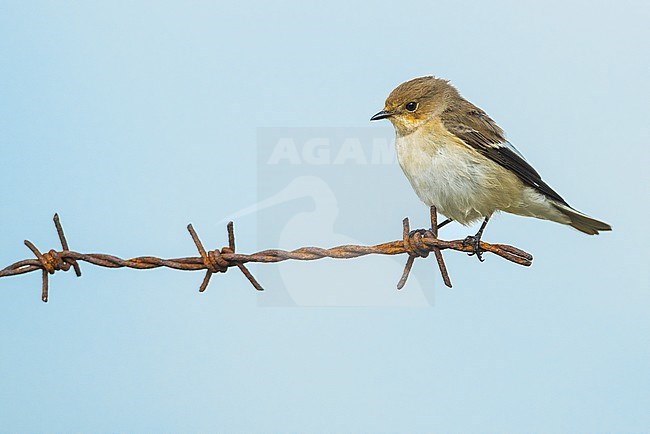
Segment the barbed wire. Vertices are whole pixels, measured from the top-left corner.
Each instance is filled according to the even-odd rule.
[[[415,259],[419,257],[425,258],[433,251],[445,286],[452,287],[451,281],[441,251],[448,249],[473,254],[473,247],[463,240],[445,241],[438,238],[438,230],[444,223],[438,225],[436,207],[430,207],[431,228],[411,231],[408,218],[403,219],[402,239],[375,245],[343,245],[330,248],[304,247],[289,251],[276,249],[265,250],[250,254],[236,253],[233,221],[227,224],[228,246],[221,249],[206,250],[191,223],[187,228],[200,256],[166,259],[150,256],[142,256],[128,259],[124,259],[108,254],[93,253],[85,254],[70,250],[58,214],[53,219],[62,248],[59,252],[53,249],[43,253],[29,240],[23,241],[37,258],[15,262],[0,271],[0,278],[24,274],[40,270],[42,274],[41,300],[47,303],[49,294],[49,275],[53,275],[56,271],[67,271],[72,267],[77,277],[81,276],[80,261],[107,268],[151,269],[163,267],[179,270],[190,271],[207,270],[199,289],[200,293],[205,291],[214,273],[225,273],[230,267],[237,267],[257,291],[263,291],[262,287],[246,267],[246,263],[272,263],[290,260],[310,261],[324,258],[349,259],[372,254],[389,255],[408,254],[408,259],[396,288],[402,289],[406,283]],[[529,253],[512,246],[501,244],[491,244],[480,241],[480,251],[492,253],[519,265],[531,266],[533,257]]]

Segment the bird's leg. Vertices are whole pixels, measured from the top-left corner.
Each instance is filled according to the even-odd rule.
[[[437,230],[438,230],[443,227],[452,222],[453,222],[453,219],[450,219],[448,218],[441,223],[436,225]],[[428,231],[424,229],[418,229],[410,231],[410,236],[412,236],[415,232],[419,232],[422,236],[423,235]]]
[[[435,237],[437,237],[437,230],[443,227],[452,222],[453,222],[453,219],[448,218],[438,225],[437,220],[437,211],[435,206],[430,206],[430,213],[432,225],[432,230],[435,224],[436,230],[433,232]],[[409,232],[409,237],[411,237],[416,233],[420,233],[423,237],[427,233],[427,229],[417,229]]]
[[[437,230],[445,226],[454,220],[449,218],[437,225],[437,211],[435,206],[431,206],[430,209],[432,225],[436,225],[436,230],[433,235],[437,237]],[[416,233],[420,233],[423,237],[427,233],[427,229],[418,229],[409,231],[409,237],[411,237]]]
[[[469,253],[470,256],[476,254],[477,258],[482,262],[485,260],[482,257],[482,252],[480,248],[480,243],[482,234],[490,218],[486,216],[480,228],[477,233],[473,236],[470,235],[463,240],[463,246],[470,245],[473,247],[473,252]]]
[[[452,222],[453,222],[453,219],[448,218],[441,223],[437,225],[437,229],[439,229],[443,227]]]

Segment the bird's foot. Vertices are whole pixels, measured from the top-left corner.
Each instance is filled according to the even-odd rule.
[[[480,262],[484,262],[483,255],[483,251],[480,247],[480,235],[477,235],[472,236],[468,236],[464,239],[462,243],[463,247],[472,246],[473,251],[467,254],[470,256],[476,255],[476,256]]]
[[[409,238],[411,238],[416,234],[414,233],[418,233],[424,238],[428,231],[429,230],[423,229],[414,229],[416,230],[411,230],[409,233]]]

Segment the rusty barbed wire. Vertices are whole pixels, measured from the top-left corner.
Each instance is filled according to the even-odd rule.
[[[447,241],[438,239],[438,229],[447,222],[438,225],[436,207],[431,207],[431,228],[411,231],[408,218],[403,219],[402,239],[375,245],[343,245],[330,248],[304,247],[289,251],[276,249],[265,250],[250,254],[236,253],[233,221],[227,224],[228,246],[213,250],[206,250],[191,224],[187,228],[200,256],[165,259],[152,256],[142,256],[128,259],[124,259],[108,254],[93,253],[85,254],[70,250],[58,214],[53,219],[62,249],[58,251],[53,250],[43,253],[32,243],[26,239],[24,243],[37,258],[15,262],[0,271],[0,278],[24,274],[40,270],[42,274],[42,285],[41,300],[47,303],[49,294],[49,275],[53,275],[56,271],[67,271],[72,267],[77,277],[81,276],[80,261],[101,267],[112,268],[150,269],[164,267],[172,269],[188,271],[207,270],[199,289],[200,293],[205,291],[213,274],[224,273],[231,267],[237,267],[257,291],[262,291],[263,287],[257,281],[246,267],[246,263],[272,263],[290,260],[312,261],[324,258],[349,259],[372,254],[389,255],[398,255],[406,253],[408,256],[403,273],[397,285],[397,289],[402,289],[406,283],[415,259],[419,257],[425,258],[433,251],[443,280],[446,286],[453,287],[441,251],[448,249],[462,252],[473,253],[473,247],[462,240]],[[531,266],[533,257],[529,253],[512,246],[501,244],[492,244],[480,241],[480,249],[485,252],[489,252],[520,265]]]

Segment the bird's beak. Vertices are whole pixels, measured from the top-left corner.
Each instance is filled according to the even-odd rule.
[[[370,118],[370,121],[372,121],[384,119],[389,117],[393,115],[394,113],[390,111],[384,110],[382,110]]]

